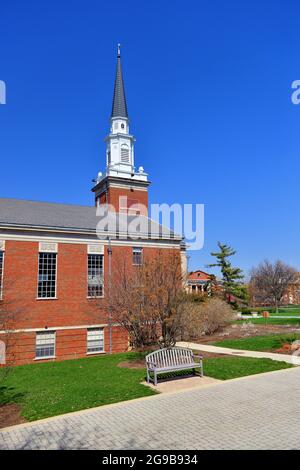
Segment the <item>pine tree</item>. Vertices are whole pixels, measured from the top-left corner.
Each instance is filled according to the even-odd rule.
[[[231,300],[231,295],[241,300],[247,300],[247,291],[246,287],[239,282],[244,278],[243,271],[239,268],[233,266],[228,258],[236,254],[236,251],[228,245],[218,242],[219,252],[213,252],[210,254],[216,258],[217,262],[212,264],[208,265],[208,267],[219,267],[221,271],[222,275],[222,280],[225,292],[224,293],[226,299],[230,304]]]

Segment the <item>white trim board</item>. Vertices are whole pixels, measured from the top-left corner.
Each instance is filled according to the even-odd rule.
[[[23,241],[36,242],[38,243],[44,240],[55,243],[82,244],[86,245],[91,244],[107,245],[109,244],[108,240],[93,239],[79,238],[73,238],[54,236],[48,236],[40,235],[42,236],[24,234],[18,235],[0,232],[1,239],[8,241]],[[137,239],[127,240],[111,239],[111,246],[128,246],[133,247],[138,243],[140,246],[152,248],[167,248],[180,249],[180,241],[176,239],[172,240],[173,242],[161,240],[159,241],[147,240],[143,240]]]
[[[48,330],[51,331],[72,330],[86,329],[91,328],[104,328],[109,326],[107,323],[105,324],[94,324],[88,325],[72,326],[68,326],[60,327],[50,326],[46,329],[44,328],[28,328],[12,330],[0,330],[0,334],[17,333],[39,332]],[[119,326],[121,325],[115,323],[111,326]]]

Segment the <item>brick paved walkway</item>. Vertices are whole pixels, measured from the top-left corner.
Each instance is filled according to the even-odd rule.
[[[111,406],[107,406],[24,425],[16,426],[10,429],[0,431],[0,449],[216,449],[265,449],[300,449],[300,367],[220,383],[200,389],[156,396]]]

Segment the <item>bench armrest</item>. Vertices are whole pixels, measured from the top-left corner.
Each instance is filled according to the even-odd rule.
[[[201,355],[194,355],[194,358],[196,358],[200,360],[201,362],[203,358],[203,356]]]
[[[150,366],[152,366],[157,367],[156,363],[155,363],[151,361],[146,361],[147,367]]]

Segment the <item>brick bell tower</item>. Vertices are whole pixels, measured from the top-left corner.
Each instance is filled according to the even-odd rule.
[[[129,123],[123,78],[121,61],[120,44],[118,45],[117,65],[112,108],[110,134],[105,138],[106,146],[106,170],[104,174],[99,172],[94,186],[92,190],[95,194],[95,202],[96,206],[102,204],[110,204],[114,206],[116,212],[139,213],[147,215],[148,211],[148,187],[150,183],[142,165],[135,171],[134,160],[134,146],[135,138],[129,133]]]

